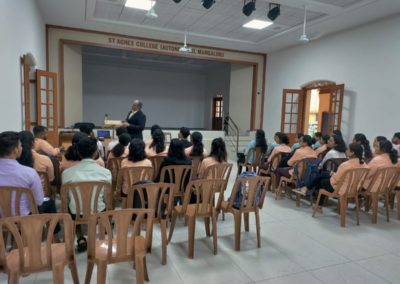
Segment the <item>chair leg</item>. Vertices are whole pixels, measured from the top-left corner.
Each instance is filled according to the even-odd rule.
[[[79,279],[77,270],[76,261],[76,260],[75,257],[73,261],[69,263],[69,266],[73,280],[74,284],[79,284]]]
[[[162,265],[165,265],[167,262],[167,230],[166,225],[167,227],[167,221],[166,219],[162,219],[160,223],[161,227],[161,231],[162,249]]]
[[[8,284],[19,284],[19,280],[20,276],[18,272],[10,272],[8,275]]]
[[[136,283],[140,284],[144,284],[144,277],[145,279],[144,273],[145,275],[144,268],[144,257],[142,256],[136,255],[135,258],[136,276]]]
[[[59,284],[63,284],[64,282],[64,265],[61,263],[53,266],[52,270],[53,276],[53,282]]]
[[[365,195],[365,212],[368,213],[370,209],[371,205],[371,199],[369,194],[367,195]]]
[[[389,219],[389,201],[390,203],[389,198],[389,194],[387,194],[389,193],[385,194],[386,209],[387,221],[387,222],[391,221]]]
[[[92,261],[88,261],[87,264],[87,270],[85,278],[85,284],[90,284],[90,281],[91,279],[94,266],[94,262]]]
[[[249,213],[244,213],[244,219],[245,231],[248,232],[249,232]]]
[[[340,207],[339,213],[340,215],[340,225],[343,227],[345,227],[346,209],[347,207],[347,201],[345,196],[341,196],[339,197]]]
[[[172,214],[171,225],[169,230],[168,243],[171,241],[175,225],[177,217],[177,213],[174,211]]]
[[[261,246],[260,229],[261,229],[260,226],[260,222],[259,211],[257,208],[255,211],[256,226],[257,240],[257,247],[260,248]]]
[[[107,267],[107,262],[103,260],[99,260],[97,266],[97,284],[104,284],[106,283]]]
[[[152,250],[153,236],[153,229],[152,229],[148,232],[146,232],[146,236],[148,233],[149,243],[149,248],[148,246],[147,250],[151,255]]]
[[[358,195],[355,199],[356,207],[356,217],[357,225],[360,225],[359,218],[359,199]]]
[[[301,194],[296,193],[296,207],[300,207],[300,197],[301,199],[300,195]]]
[[[212,236],[211,235],[210,230],[210,219],[209,217],[205,217],[204,220],[206,235],[208,237]]]
[[[217,217],[218,215],[216,210],[214,209],[212,213],[212,219],[213,237],[213,242],[214,254],[215,256],[218,252],[217,241]]]
[[[144,269],[144,280],[147,282],[151,281],[149,279],[147,267],[147,261],[146,256],[144,256],[142,261]]]
[[[240,246],[241,228],[241,219],[242,217],[240,212],[235,212],[233,213],[235,225],[235,250],[240,251]]]
[[[378,197],[377,193],[371,193],[371,198],[372,202],[371,206],[372,208],[372,224],[376,224],[377,223],[377,219],[378,203]]]
[[[320,204],[320,200],[322,193],[323,192],[319,192],[316,203],[314,207],[312,217],[315,217],[315,215],[320,205],[318,204]]]
[[[188,221],[188,236],[189,241],[188,248],[188,256],[191,260],[194,256],[194,243],[195,229],[195,225],[196,221],[195,216],[189,216]]]

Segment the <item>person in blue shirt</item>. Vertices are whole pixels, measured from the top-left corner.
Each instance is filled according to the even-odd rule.
[[[259,129],[256,132],[255,138],[256,139],[249,142],[243,154],[239,156],[238,162],[238,174],[240,174],[242,170],[242,166],[239,165],[240,163],[244,163],[247,157],[247,163],[250,164],[253,162],[253,155],[254,154],[250,153],[248,158],[247,156],[248,154],[251,148],[255,148],[259,147],[261,148],[261,152],[262,154],[266,154],[267,150],[267,142],[265,137],[265,133],[263,130]]]
[[[292,153],[299,148],[300,148],[300,144],[299,142],[302,136],[303,138],[304,134],[302,133],[298,133],[296,141],[297,142],[293,144],[291,150]]]
[[[315,132],[313,139],[314,143],[313,143],[312,147],[314,150],[320,147],[321,145],[320,141],[322,137],[322,133],[320,132]]]

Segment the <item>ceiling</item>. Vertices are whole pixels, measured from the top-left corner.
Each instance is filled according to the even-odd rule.
[[[155,19],[147,18],[144,11],[124,7],[125,0],[36,0],[46,24],[66,26],[110,32],[171,41],[182,42],[184,32],[188,31],[188,44],[206,45],[225,48],[252,51],[266,53],[299,44],[298,38],[301,36],[305,4],[307,8],[307,33],[310,38],[315,40],[324,36],[394,15],[400,13],[400,0],[273,0],[281,5],[281,14],[270,27],[263,30],[244,29],[242,25],[252,19],[262,19],[267,20],[266,13],[269,1],[263,0],[257,0],[256,9],[251,16],[247,17],[242,14],[243,0],[219,0],[208,10],[202,7],[201,0],[182,0],[178,5],[171,0],[157,0],[154,8],[159,17]]]

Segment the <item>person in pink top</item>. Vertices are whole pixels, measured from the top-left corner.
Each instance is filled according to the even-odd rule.
[[[186,148],[185,149],[185,155],[189,157],[197,157],[201,156],[206,157],[207,155],[207,150],[205,149],[202,141],[203,137],[201,133],[199,132],[193,132],[190,137],[192,145]]]
[[[213,165],[227,162],[227,155],[226,146],[224,140],[221,138],[215,138],[212,142],[211,146],[211,150],[209,156],[202,161],[199,168],[198,174],[198,178],[201,179],[206,179],[209,177],[204,176],[207,168]]]
[[[165,142],[165,137],[163,131],[160,129],[155,129],[153,133],[152,134],[152,142],[145,149],[147,157],[151,157],[157,155],[167,155],[168,151],[168,147],[166,147]]]
[[[46,127],[40,125],[33,127],[33,132],[35,137],[33,149],[37,152],[43,154],[47,155],[56,156],[59,154],[62,149],[63,148],[56,148],[51,145],[47,140],[47,131]]]
[[[320,156],[322,154],[326,154],[329,149],[328,148],[328,144],[330,137],[329,135],[323,135],[320,140],[320,145],[319,147],[315,149],[317,156]]]
[[[115,145],[111,151],[110,153],[109,151],[108,159],[122,157],[127,157],[129,154],[129,144],[131,140],[131,136],[127,133],[124,133],[119,136],[119,142],[116,146]]]
[[[278,145],[274,147],[271,153],[268,158],[268,163],[270,163],[275,155],[281,153],[290,153],[291,151],[291,149],[289,145],[289,139],[287,135],[279,132],[280,133],[276,133],[276,141]]]

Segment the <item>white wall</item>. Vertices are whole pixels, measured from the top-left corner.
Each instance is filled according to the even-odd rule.
[[[346,139],[350,140],[355,132],[365,133],[370,140],[379,135],[392,136],[394,132],[400,130],[399,116],[400,95],[398,85],[400,77],[400,16],[392,18],[338,34],[305,45],[274,53],[268,54],[264,126],[268,137],[272,138],[274,132],[280,130],[282,92],[282,88],[299,88],[303,84],[310,81],[320,79],[326,79],[345,84],[345,96],[342,129]]]
[[[115,66],[84,63],[83,68],[83,121],[93,121],[96,125],[101,125],[104,119],[104,114],[108,114],[109,119],[125,119],[134,99],[139,99],[144,103],[143,110],[147,117],[146,127],[150,127],[153,124],[158,124],[163,127],[175,127],[186,126],[192,128],[204,128],[205,114],[206,75],[173,71],[159,71],[130,66]]]
[[[244,134],[250,129],[251,113],[252,84],[253,76],[253,66],[249,65],[231,64],[230,92],[229,109],[229,114],[238,126],[241,133]]]
[[[65,125],[70,126],[77,122],[83,122],[83,98],[82,75],[82,51],[81,46],[71,45],[64,45],[64,54],[65,58],[64,63],[64,82],[65,98],[64,96],[65,104]]]
[[[27,0],[10,1],[0,0],[0,60],[1,64],[0,73],[0,84],[1,88],[0,101],[0,131],[11,130],[20,131],[23,127],[22,122],[21,99],[22,93],[21,84],[20,57],[27,52],[31,52],[37,60],[37,68],[45,69],[45,25],[38,9],[35,1]]]

